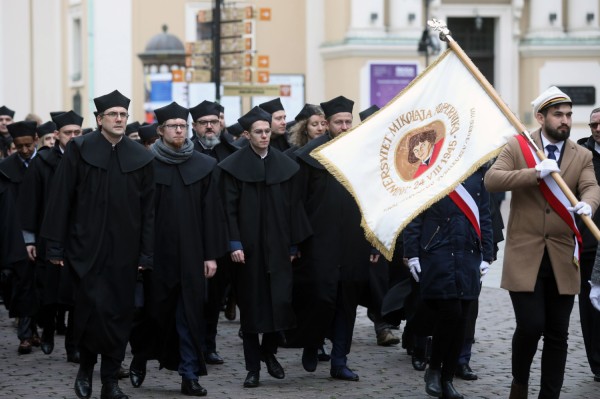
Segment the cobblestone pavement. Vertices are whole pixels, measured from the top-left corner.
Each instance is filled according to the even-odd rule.
[[[200,383],[208,389],[210,398],[328,398],[425,398],[423,373],[413,370],[409,357],[401,347],[381,347],[376,345],[372,326],[361,307],[357,322],[349,364],[360,376],[360,382],[344,382],[330,379],[328,362],[321,362],[316,372],[307,374],[301,366],[301,351],[294,349],[280,349],[278,357],[286,372],[286,379],[276,380],[268,375],[264,367],[261,373],[261,387],[254,389],[243,389],[242,384],[245,374],[241,341],[237,335],[240,322],[221,319],[218,341],[219,352],[226,361],[223,365],[209,366],[209,375],[201,378]],[[18,341],[13,323],[3,308],[0,312],[0,398],[74,398],[73,385],[78,365],[67,363],[62,337],[57,337],[55,351],[46,356],[36,347],[32,354],[18,356],[17,349]],[[482,291],[476,338],[471,366],[479,374],[479,381],[469,382],[455,379],[455,387],[468,398],[507,398],[510,384],[510,345],[514,322],[509,296],[505,290],[485,286]],[[576,305],[571,318],[569,352],[562,398],[599,398],[600,383],[594,382],[588,367],[579,326],[579,313]],[[133,389],[128,380],[121,380],[122,389],[133,398],[184,398],[179,392],[180,378],[177,373],[158,369],[157,362],[148,362],[148,377],[140,389]],[[530,395],[537,398],[540,360],[539,351],[532,367]],[[94,374],[94,387],[93,398],[99,398],[100,384],[98,364]],[[129,354],[126,363],[130,361]]]

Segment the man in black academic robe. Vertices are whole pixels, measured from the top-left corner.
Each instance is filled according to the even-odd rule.
[[[364,286],[363,282],[369,278],[369,265],[379,260],[364,236],[359,209],[351,194],[315,159],[310,155],[311,151],[326,143],[338,135],[350,129],[352,125],[352,101],[341,96],[320,104],[328,122],[328,133],[310,141],[296,153],[300,169],[299,179],[303,200],[314,234],[299,247],[301,253],[300,264],[294,276],[294,308],[298,317],[298,329],[289,332],[291,346],[304,346],[302,361],[304,369],[311,372],[317,368],[317,350],[326,335],[332,340],[331,363],[331,376],[337,379],[357,381],[359,377],[347,367],[346,362],[350,348],[360,291],[357,287]]]
[[[38,315],[38,323],[43,329],[41,340],[41,349],[46,354],[50,354],[54,347],[54,334],[56,327],[56,319],[59,308],[72,310],[73,303],[71,277],[68,269],[61,268],[48,261],[46,257],[46,240],[39,236],[40,229],[44,216],[52,184],[52,179],[68,142],[73,137],[80,136],[83,118],[72,110],[54,116],[52,121],[45,123],[37,127],[38,135],[54,133],[57,139],[53,148],[42,150],[31,163],[21,188],[21,216],[23,224],[24,236],[28,237],[27,250],[31,260],[35,260],[36,266],[36,281],[40,298],[40,311]],[[67,354],[67,360],[75,363],[79,362],[79,355],[73,340],[72,311],[70,311],[65,338],[65,347]]]
[[[260,360],[265,361],[269,374],[276,378],[285,378],[284,370],[274,357],[282,331],[295,327],[295,319],[292,307],[292,274],[291,259],[295,256],[291,247],[306,238],[310,233],[310,228],[293,190],[292,180],[299,166],[278,150],[269,147],[271,116],[257,106],[237,121],[244,127],[250,145],[241,149],[219,164],[221,171],[221,188],[229,230],[231,257],[238,264],[236,272],[236,293],[239,307],[245,359],[248,374],[244,383],[244,387],[257,387],[259,383]],[[258,333],[263,333],[262,344],[259,344]]]
[[[271,135],[270,146],[277,149],[282,152],[285,151],[291,147],[288,140],[288,135],[285,110],[281,102],[280,97],[272,100],[259,104],[260,108],[271,114]]]
[[[20,341],[18,352],[22,354],[30,354],[33,346],[40,346],[40,341],[37,330],[35,317],[39,309],[39,304],[34,282],[34,263],[30,259],[14,267],[11,284],[12,290],[10,301],[9,316],[18,318],[17,334]],[[37,155],[36,144],[37,146],[36,123],[32,121],[20,121],[6,126],[16,147],[16,152],[3,160],[0,164],[0,170],[9,178],[10,184],[8,189],[16,206],[18,227],[22,229],[20,192],[23,180],[29,165]]]
[[[150,279],[148,311],[146,315],[151,318],[152,331],[147,333],[154,336],[149,341],[154,354],[161,366],[179,373],[182,377],[181,393],[191,396],[205,396],[207,391],[198,384],[198,376],[207,374],[203,357],[201,340],[203,323],[206,279],[213,277],[217,267],[215,259],[227,251],[227,241],[223,212],[216,185],[212,178],[212,172],[217,163],[214,159],[194,150],[192,142],[186,137],[188,109],[172,103],[166,106],[155,110],[160,138],[152,145],[151,150],[155,157],[154,162],[156,188],[155,199],[155,216],[156,220],[155,237],[154,266]],[[146,371],[146,359],[142,355],[135,355],[130,368],[130,378],[134,386],[140,386]]]
[[[80,366],[75,383],[75,393],[80,399],[91,396],[93,368],[99,353],[102,357],[101,368],[102,398],[127,398],[118,385],[119,368],[124,356],[134,313],[134,295],[138,268],[152,268],[152,260],[154,225],[154,175],[151,154],[124,135],[128,113],[129,99],[116,91],[94,99],[97,110],[97,120],[100,130],[73,139],[68,145],[54,176],[48,207],[42,226],[41,235],[49,240],[46,254],[52,263],[69,266],[74,273],[75,310],[74,315],[74,337],[80,349]]]
[[[191,140],[196,150],[215,159],[217,163],[222,161],[238,149],[223,137],[222,122],[221,115],[223,114],[224,108],[218,104],[210,101],[205,100],[189,110],[192,117],[194,136]],[[225,293],[231,286],[233,282],[233,263],[228,253],[217,259],[218,268],[219,272],[207,282],[207,300],[204,308],[205,312],[205,328],[202,335],[204,357],[207,364],[221,364],[225,362],[218,353],[216,344],[217,330],[220,311],[222,307]],[[228,295],[232,296],[234,292],[230,291]],[[216,172],[214,177],[218,179]]]

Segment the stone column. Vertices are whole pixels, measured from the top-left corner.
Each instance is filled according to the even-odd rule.
[[[529,28],[527,36],[529,38],[537,37],[542,38],[563,37],[564,35],[562,4],[562,0],[530,0],[529,17]]]
[[[384,22],[385,18],[384,11],[384,0],[371,0],[367,1],[363,0],[351,0],[351,19],[349,29],[346,35],[348,37],[381,37],[386,35]]]
[[[567,33],[569,36],[580,37],[600,37],[599,10],[599,5],[598,1],[584,0],[568,0],[568,18]]]

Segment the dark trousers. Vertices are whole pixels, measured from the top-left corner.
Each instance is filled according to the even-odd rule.
[[[592,306],[589,298],[590,290],[590,286],[589,282],[595,258],[592,253],[590,257],[583,256],[580,263],[581,269],[581,288],[579,296],[579,303],[580,319],[583,338],[588,361],[591,370],[594,375],[600,375],[600,312]]]
[[[531,364],[538,347],[539,338],[544,335],[541,364],[541,382],[539,398],[558,398],[563,383],[567,352],[567,345],[569,321],[574,302],[574,295],[560,295],[558,290],[548,254],[545,250],[533,292],[510,292],[516,319],[516,327],[512,342],[512,372],[514,380],[520,384],[528,384]],[[570,265],[560,265],[564,267],[573,267]]]
[[[476,325],[476,320],[478,315],[479,305],[479,301],[477,298],[471,306],[467,317],[465,331],[465,336],[462,348],[459,357],[458,361],[458,365],[468,365],[471,359],[472,347],[474,341]]]
[[[42,336],[43,340],[51,340],[55,333],[57,324],[57,316],[64,307],[63,305],[55,304],[48,304],[43,306],[42,306],[38,314],[38,324],[43,328],[43,332]],[[73,353],[77,348],[73,341],[73,310],[70,308],[68,315],[65,336],[65,347],[67,354]]]
[[[176,328],[179,339],[179,343],[180,361],[178,371],[183,378],[191,380],[196,380],[200,369],[199,362],[200,362],[199,357],[200,355],[196,349],[188,323],[183,303],[183,299],[180,295],[177,305],[176,312]]]
[[[245,362],[247,371],[259,371],[261,367],[260,364],[262,354],[275,354],[277,351],[278,341],[280,336],[278,332],[263,333],[262,340],[262,344],[259,343],[259,333],[251,333],[244,331],[243,334],[243,345]]]
[[[101,366],[100,371],[102,384],[105,384],[109,382],[118,382],[118,375],[121,363],[121,359],[117,359],[103,354],[101,357]],[[97,354],[90,351],[85,346],[80,346],[80,369],[87,370],[93,369],[97,361]]]
[[[432,350],[430,362],[430,368],[436,370],[441,370],[442,381],[452,381],[456,368],[459,355],[464,342],[465,332],[469,312],[474,300],[462,300],[457,298],[455,299],[425,299],[426,305],[435,312],[436,317],[432,341]]]

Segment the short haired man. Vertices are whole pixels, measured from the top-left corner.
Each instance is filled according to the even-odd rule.
[[[234,153],[219,164],[221,189],[230,237],[231,258],[237,264],[236,277],[236,293],[239,307],[246,369],[248,373],[243,386],[251,389],[259,385],[261,360],[265,362],[269,375],[282,380],[285,376],[284,370],[275,357],[281,333],[295,326],[295,319],[292,307],[292,273],[291,260],[296,256],[292,246],[303,240],[310,232],[304,213],[299,206],[299,197],[294,195],[292,179],[298,170],[298,165],[279,151],[271,149],[269,143],[271,134],[270,115],[259,107],[255,107],[237,121],[245,128],[244,134],[248,139],[249,145]],[[259,333],[263,333],[262,343],[259,343]]]
[[[583,249],[580,262],[581,270],[581,282],[579,298],[579,307],[581,328],[585,346],[588,362],[596,382],[600,382],[600,313],[592,305],[590,298],[590,282],[596,253],[597,244],[597,240],[589,230],[583,223],[579,223],[578,226],[581,232],[583,243]],[[591,132],[591,136],[580,139],[578,143],[591,151],[595,174],[597,182],[600,184],[600,108],[596,108],[591,111],[589,125]],[[596,212],[593,217],[594,223],[600,227],[600,213]]]
[[[174,102],[155,110],[160,138],[152,145],[151,150],[155,157],[154,162],[156,187],[155,206],[156,216],[154,266],[150,279],[150,311],[146,315],[155,321],[153,328],[145,334],[155,335],[151,347],[161,348],[155,356],[162,367],[179,372],[182,378],[181,393],[190,396],[205,396],[208,392],[198,383],[198,377],[207,373],[202,351],[202,334],[206,280],[214,276],[217,269],[216,258],[226,252],[227,244],[225,227],[222,222],[223,213],[216,183],[212,178],[212,172],[217,163],[213,158],[195,151],[192,142],[187,136],[188,109]],[[130,369],[130,379],[135,387],[139,387],[144,379],[147,359],[134,354]],[[174,330],[178,333],[176,339],[169,333]]]
[[[70,280],[69,270],[59,268],[49,262],[46,256],[46,241],[38,235],[45,213],[54,174],[60,162],[67,143],[74,137],[81,135],[82,117],[73,111],[54,116],[53,120],[37,127],[38,134],[44,131],[51,131],[56,139],[55,145],[48,150],[40,151],[29,167],[21,188],[21,214],[24,236],[28,238],[26,243],[29,259],[36,264],[36,278],[40,295],[40,303],[41,307],[37,317],[39,325],[43,328],[41,340],[41,349],[46,354],[52,353],[54,346],[54,332],[56,328],[56,321],[59,308],[66,308],[71,311],[73,306],[71,285],[66,283]],[[67,360],[71,362],[78,362],[79,354],[76,346],[73,341],[72,311],[67,322],[68,325],[65,338],[65,347],[67,354]]]
[[[580,276],[575,247],[573,223],[568,211],[589,217],[600,202],[600,191],[594,173],[591,153],[569,139],[571,126],[572,102],[566,94],[553,86],[541,93],[532,103],[534,115],[541,128],[531,134],[537,146],[545,152],[547,159],[537,163],[525,139],[512,137],[484,178],[488,191],[512,191],[511,204],[501,286],[509,291],[516,319],[516,328],[512,342],[512,375],[511,398],[526,398],[531,364],[538,347],[538,342],[543,334],[540,398],[558,398],[562,387],[567,354],[568,327],[575,296],[580,290]],[[560,201],[561,193],[553,194],[549,187],[552,172],[558,172],[572,192],[578,193],[581,202],[573,207]]]
[[[134,316],[134,294],[138,269],[152,268],[154,225],[154,172],[151,154],[125,136],[126,124],[130,100],[116,90],[94,99],[98,115],[96,119],[101,130],[70,140],[54,176],[48,206],[54,212],[46,213],[40,234],[48,240],[47,256],[51,263],[69,266],[73,270],[75,292],[74,337],[80,349],[80,365],[74,385],[75,394],[80,398],[87,398],[91,396],[93,370],[99,353],[101,358],[102,399],[120,399],[127,398],[118,385],[118,374],[124,355]]]
[[[7,126],[13,122],[15,112],[4,105],[0,107],[0,159],[4,158],[8,156],[8,151],[12,140],[7,128]]]
[[[353,119],[352,112],[354,102],[341,95],[329,101],[321,103],[328,125],[328,132],[312,140],[296,152],[301,177],[300,192],[304,193],[304,205],[314,234],[300,246],[302,266],[305,278],[299,279],[304,285],[296,284],[294,291],[301,294],[294,298],[294,307],[297,313],[299,329],[293,334],[294,345],[304,347],[302,362],[305,370],[311,372],[316,369],[318,360],[318,349],[329,330],[333,328],[330,375],[334,378],[349,381],[358,381],[359,376],[347,367],[347,355],[350,351],[358,301],[359,287],[368,275],[370,263],[378,261],[378,256],[372,253],[361,226],[361,214],[355,201],[348,191],[310,154],[313,150],[352,128]]]
[[[140,140],[139,131],[139,130],[141,126],[139,122],[135,121],[126,125],[126,134],[131,140],[138,141]]]
[[[145,125],[146,126],[141,126],[138,132],[140,137],[140,143],[148,150],[150,149],[151,145],[153,145],[156,141],[160,137],[158,133],[158,124],[156,123]]]
[[[286,113],[279,97],[278,98],[259,104],[259,107],[272,115],[271,126],[271,146],[282,152],[291,147],[288,141],[288,137],[286,119]]]
[[[27,261],[13,269],[14,275],[11,288],[13,292],[10,301],[9,317],[19,318],[17,332],[20,342],[18,349],[19,354],[30,354],[33,346],[40,346],[35,317],[38,310],[37,296],[33,282],[34,266],[32,262]],[[20,191],[28,167],[37,154],[36,143],[37,145],[36,123],[32,121],[19,121],[8,125],[7,128],[16,147],[16,152],[9,156],[0,163],[0,171],[11,181],[8,189],[17,208],[19,225],[19,229],[22,229]]]
[[[221,108],[218,104],[205,100],[189,110],[192,117],[192,123],[195,134],[192,140],[195,149],[200,152],[213,157],[219,162],[223,160],[238,149],[226,140],[221,140],[221,135],[223,131],[222,122],[220,118]]]

